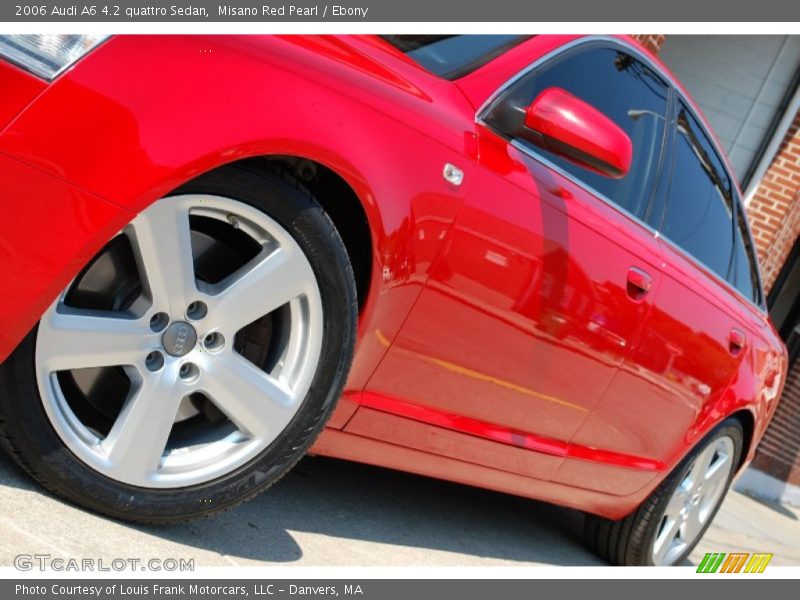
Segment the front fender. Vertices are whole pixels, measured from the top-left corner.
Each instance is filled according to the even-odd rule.
[[[123,36],[109,40],[45,90],[0,136],[0,153],[102,199],[132,215],[185,182],[220,165],[253,156],[290,155],[311,159],[332,169],[348,183],[362,203],[372,232],[374,276],[361,322],[361,342],[352,385],[359,388],[394,337],[425,280],[430,261],[444,241],[463,200],[475,158],[472,108],[453,84],[427,75],[411,64],[359,39],[256,36]],[[81,266],[71,257],[41,276],[49,279],[37,289],[37,296],[21,299],[31,309],[10,311],[2,316],[26,332]],[[120,228],[116,222],[113,229],[99,228],[74,241],[83,248],[95,250]],[[40,239],[59,235],[59,224],[45,217],[31,224],[30,236]],[[448,161],[465,170],[465,184],[457,188],[443,180],[442,169]],[[21,339],[18,331],[4,341],[6,347]],[[27,276],[22,270],[7,274],[12,280]]]

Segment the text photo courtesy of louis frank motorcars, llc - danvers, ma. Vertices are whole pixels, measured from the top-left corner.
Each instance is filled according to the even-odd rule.
[[[741,578],[772,585],[800,576],[800,21],[797,7],[767,0],[763,7],[736,5],[728,18],[706,7],[686,7],[678,23],[666,9],[613,0],[606,15],[581,0],[546,7],[499,1],[496,5],[262,4],[78,4],[55,2],[0,7],[0,586],[4,596],[38,598],[399,597],[530,593],[530,586],[645,588],[627,593],[666,594],[698,577],[735,594]]]

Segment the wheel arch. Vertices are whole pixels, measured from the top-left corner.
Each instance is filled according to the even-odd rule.
[[[274,166],[288,173],[295,178],[310,192],[323,208],[332,221],[343,241],[353,268],[358,296],[359,313],[363,311],[370,295],[371,279],[373,270],[374,244],[374,237],[364,201],[351,183],[337,170],[317,160],[296,154],[264,154],[221,164],[198,176],[229,166],[242,165],[254,170],[269,172]],[[380,217],[373,214],[373,219]]]
[[[755,433],[755,417],[752,411],[747,408],[743,408],[730,415],[730,418],[736,418],[740,423],[743,430],[743,446],[738,465],[736,467],[738,472],[746,463],[751,451]]]

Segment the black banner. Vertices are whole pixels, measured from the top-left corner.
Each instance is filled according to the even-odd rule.
[[[186,0],[176,3],[162,3],[151,0],[115,0],[111,2],[76,2],[72,0],[50,0],[46,1],[20,1],[0,4],[0,22],[110,22],[115,23],[148,22],[439,22],[602,22],[785,22],[800,21],[800,3],[783,0],[731,0],[727,2],[684,0],[671,0],[667,2],[647,2],[640,0],[561,0],[557,1],[483,0],[462,0],[449,2],[422,0],[404,0],[400,3],[381,0],[338,0],[334,2],[248,0],[223,2],[216,0]]]
[[[528,598],[539,597],[562,598],[622,597],[672,600],[676,597],[692,598],[704,594],[726,599],[753,598],[757,594],[788,598],[797,595],[793,581],[760,578],[743,580],[717,578],[713,581],[703,576],[690,579],[659,581],[648,579],[616,580],[420,580],[407,579],[401,580],[267,580],[115,580],[54,580],[0,581],[0,596],[6,600],[85,600],[93,598],[105,600],[196,600],[225,598],[231,600],[302,600],[334,598],[360,600],[421,600],[425,598],[469,600],[484,600],[494,598]]]

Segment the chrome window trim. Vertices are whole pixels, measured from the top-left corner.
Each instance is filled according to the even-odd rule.
[[[694,118],[700,123],[718,155],[722,158],[728,155],[721,149],[715,135],[711,135],[706,121],[698,114],[693,102],[682,90],[678,82],[649,57],[625,39],[603,35],[591,35],[573,40],[545,54],[507,80],[492,93],[476,112],[475,123],[491,131],[509,142],[514,148],[561,175],[574,184],[591,194],[652,234],[654,238],[662,240],[680,255],[725,289],[757,309],[762,315],[768,316],[766,305],[760,266],[756,260],[756,269],[759,288],[760,304],[746,296],[726,279],[713,272],[703,263],[640,218],[632,214],[592,187],[553,163],[541,154],[495,130],[483,119],[494,103],[513,85],[536,69],[549,62],[566,52],[578,47],[592,44],[618,46],[645,64],[660,76],[689,110]],[[735,199],[738,210],[744,210],[737,180],[731,173],[726,159],[722,162],[728,176],[734,184]],[[749,219],[745,219],[752,249],[756,250]]]

